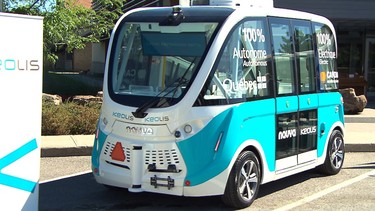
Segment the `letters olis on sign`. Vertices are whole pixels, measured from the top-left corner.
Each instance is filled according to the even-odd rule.
[[[35,59],[25,59],[27,60],[21,59],[8,59],[10,58],[4,59],[0,58],[0,71],[12,71],[16,70],[21,71],[36,71],[40,70],[41,65],[39,60]]]

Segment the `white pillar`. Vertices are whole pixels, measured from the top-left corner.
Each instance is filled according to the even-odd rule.
[[[42,49],[43,45],[43,19],[40,17],[0,13],[0,25],[2,29],[0,35],[0,97],[1,101],[0,114],[1,119],[0,128],[1,133],[0,140],[0,210],[38,210],[38,186],[40,167],[40,154],[42,89],[43,57]]]
[[[190,6],[190,0],[179,0],[179,5],[184,6]]]
[[[105,64],[106,54],[106,47],[104,42],[100,42],[98,43],[92,43],[92,62],[90,72],[98,74],[99,73],[104,73]]]

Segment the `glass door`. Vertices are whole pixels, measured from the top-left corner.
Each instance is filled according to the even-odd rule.
[[[365,77],[367,81],[368,85],[368,92],[375,92],[375,38],[367,38],[366,41],[366,46],[365,65]]]
[[[275,69],[277,81],[276,86],[276,95],[277,93],[276,102],[277,127],[276,134],[276,171],[298,166],[298,111],[299,105],[297,93],[296,77],[294,61],[294,55],[293,40],[290,26],[290,22],[288,19],[274,18],[269,18],[270,22],[272,35],[272,39],[275,65]]]

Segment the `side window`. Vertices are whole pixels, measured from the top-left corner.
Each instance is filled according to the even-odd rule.
[[[270,61],[270,57],[269,34],[265,19],[255,19],[243,21],[234,28],[226,41],[216,62],[213,70],[205,86],[206,90],[204,94],[204,100],[233,99],[241,99],[244,101],[262,97],[266,97],[272,95],[272,69]]]
[[[336,44],[336,40],[334,34],[329,26],[319,23],[314,23],[314,33],[317,45],[319,66],[320,90],[325,91],[333,90],[338,89],[338,74],[336,61],[337,57]]]
[[[317,149],[317,141],[316,143],[317,137],[317,110],[311,110],[307,111],[303,111],[299,113],[299,125],[300,129],[299,140],[299,149],[300,153],[301,153]]]
[[[301,21],[293,20],[292,22],[294,33],[296,60],[297,69],[299,73],[300,92],[305,93],[312,92],[316,90],[316,82],[314,60],[313,38],[310,21]]]
[[[273,45],[274,51],[274,57],[276,76],[277,79],[276,84],[276,95],[291,94],[296,94],[295,85],[295,74],[293,62],[294,62],[294,54],[292,42],[292,34],[290,30],[289,24],[289,20],[275,18],[271,18],[270,21],[272,36]]]
[[[296,113],[289,113],[285,114],[282,114],[277,116],[277,130],[276,153],[276,159],[279,159],[291,156],[297,154],[298,150],[297,140],[298,136],[298,114]]]

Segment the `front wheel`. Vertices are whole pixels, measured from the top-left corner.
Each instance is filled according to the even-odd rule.
[[[250,206],[257,196],[260,184],[260,167],[258,159],[254,153],[250,151],[245,151],[240,154],[235,163],[233,167],[229,176],[225,191],[223,197],[224,203],[232,207],[239,208],[244,208]]]
[[[320,172],[321,172],[328,175],[334,175],[338,173],[341,169],[343,165],[345,152],[344,149],[344,142],[342,134],[339,130],[335,130],[331,135],[328,145],[327,152],[324,164],[319,167]]]

